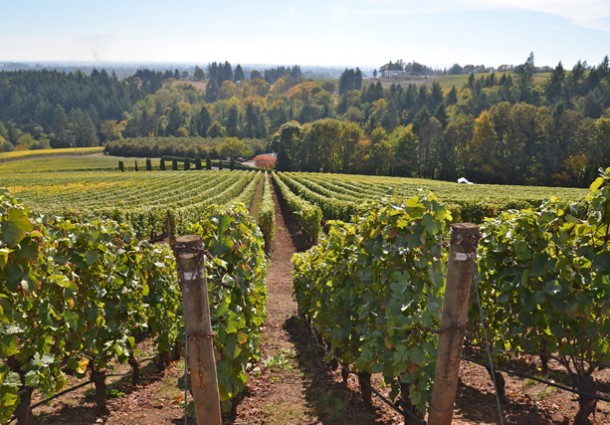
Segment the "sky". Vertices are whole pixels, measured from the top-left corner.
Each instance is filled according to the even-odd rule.
[[[74,0],[0,0],[2,19],[0,27],[0,62],[43,62],[74,61],[78,62],[177,63],[206,65],[214,61],[249,64],[320,66],[359,66],[365,68],[376,68],[392,60],[414,61],[437,68],[450,67],[453,63],[495,66],[523,63],[533,51],[536,66],[554,66],[560,61],[570,69],[579,59],[595,66],[610,52],[610,0],[272,0],[104,0],[100,1]]]

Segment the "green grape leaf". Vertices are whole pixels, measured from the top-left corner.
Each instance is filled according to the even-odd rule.
[[[4,241],[9,248],[15,248],[28,232],[32,231],[34,227],[29,217],[27,209],[11,208],[6,215],[5,219],[2,223],[1,229],[2,231],[2,241]]]

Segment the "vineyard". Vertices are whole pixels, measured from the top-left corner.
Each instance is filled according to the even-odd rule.
[[[294,289],[301,313],[309,318],[328,348],[328,355],[338,360],[344,369],[357,371],[362,380],[370,380],[371,374],[381,372],[395,397],[400,392],[404,409],[423,420],[430,398],[435,364],[445,277],[447,225],[453,220],[452,213],[433,195],[420,194],[412,197],[396,196],[364,206],[351,222],[331,221],[327,238],[307,252],[294,257]],[[482,224],[479,254],[481,304],[488,324],[482,329],[475,314],[469,326],[467,344],[476,352],[484,352],[484,333],[490,333],[494,361],[519,354],[541,355],[544,370],[551,357],[562,365],[571,385],[579,390],[579,410],[575,418],[575,424],[586,424],[596,407],[596,383],[592,373],[610,364],[610,345],[604,336],[610,329],[610,174],[610,169],[591,186],[591,193],[583,200],[571,203],[553,198],[534,208],[505,211]],[[354,202],[336,198],[321,206],[325,215],[339,215]],[[289,184],[315,202],[323,188],[315,191],[293,178]],[[504,396],[501,384],[498,391]]]
[[[469,185],[421,179],[373,176],[353,176],[337,174],[305,173],[282,173],[282,179],[294,193],[321,207],[325,220],[336,219],[348,221],[361,203],[371,200],[378,200],[387,196],[410,197],[419,193],[433,193],[452,210],[454,221],[466,221],[481,222],[484,217],[495,216],[498,212],[509,209],[524,208],[540,205],[543,200],[553,196],[568,200],[577,200],[584,195],[585,191],[578,189],[519,186],[485,185]]]
[[[176,172],[163,174],[159,173],[135,173],[127,174],[116,171],[108,172],[93,171],[89,172],[59,172],[35,176],[25,173],[16,173],[7,177],[4,181],[6,186],[27,203],[33,206],[34,211],[43,214],[66,214],[86,217],[99,216],[130,223],[139,237],[155,238],[167,234],[166,215],[170,209],[175,216],[177,229],[182,233],[187,223],[196,223],[198,212],[211,205],[224,205],[232,203],[241,202],[249,206],[257,184],[261,177],[260,171],[243,172],[217,171],[205,173]]]
[[[446,274],[449,224],[466,220],[480,224],[478,288],[487,325],[483,334],[478,313],[473,307],[467,331],[466,354],[486,361],[484,338],[489,337],[491,358],[495,365],[506,365],[521,355],[539,356],[544,373],[550,360],[562,366],[562,382],[580,391],[575,424],[586,424],[596,409],[596,398],[610,382],[597,382],[597,372],[610,364],[610,344],[600,336],[610,334],[610,169],[592,184],[591,190],[487,185],[468,185],[403,178],[328,174],[214,170],[160,171],[160,167],[118,170],[117,158],[99,157],[33,159],[0,163],[0,225],[0,276],[7,284],[0,287],[0,423],[16,415],[20,421],[29,416],[32,393],[51,394],[63,388],[67,375],[89,376],[95,387],[99,414],[106,412],[105,381],[111,363],[128,363],[137,377],[139,365],[137,346],[144,338],[154,341],[160,365],[167,365],[183,344],[182,308],[173,255],[167,245],[152,242],[175,234],[200,234],[209,256],[206,262],[222,407],[228,412],[235,397],[244,390],[252,365],[260,361],[260,337],[266,317],[266,252],[277,230],[272,194],[275,190],[282,205],[292,215],[313,248],[293,257],[294,294],[300,312],[325,346],[327,359],[358,375],[364,394],[374,374],[381,374],[391,398],[400,401],[402,409],[423,420],[430,403]]]
[[[129,362],[137,376],[136,344],[145,337],[155,340],[160,364],[166,365],[182,344],[180,290],[176,281],[175,263],[170,249],[162,245],[153,245],[145,239],[167,234],[167,214],[178,232],[201,235],[207,250],[214,257],[206,262],[206,272],[210,282],[210,298],[215,307],[212,316],[218,350],[219,387],[223,406],[228,409],[233,398],[243,390],[246,382],[246,365],[256,358],[258,339],[265,315],[266,290],[264,284],[267,260],[263,252],[264,240],[256,223],[244,205],[250,205],[262,176],[260,172],[239,172],[219,171],[204,173],[126,174],[115,171],[88,171],[89,163],[100,164],[100,158],[72,161],[76,169],[67,171],[67,158],[46,160],[49,169],[64,170],[32,175],[20,164],[18,172],[3,174],[3,182],[13,193],[3,190],[1,208],[2,226],[0,268],[3,281],[1,305],[2,340],[0,344],[2,423],[15,412],[19,421],[28,421],[30,399],[34,389],[48,395],[62,388],[66,380],[66,373],[81,376],[88,373],[96,389],[96,400],[99,413],[105,413],[106,372],[110,362]],[[15,199],[12,194],[19,196],[31,209]],[[29,166],[41,164],[36,159]],[[5,163],[8,169],[16,163]]]

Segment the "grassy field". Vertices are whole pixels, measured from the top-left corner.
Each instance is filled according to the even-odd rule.
[[[20,160],[0,162],[0,175],[4,176],[16,173],[48,172],[63,171],[81,171],[104,170],[118,170],[118,160],[124,160],[126,168],[135,168],[134,159],[103,156],[80,156],[76,157],[70,156],[62,156],[50,157],[46,157],[37,157],[21,158]],[[141,157],[138,161],[139,167],[145,168],[145,162]]]
[[[4,152],[0,153],[0,162],[26,158],[55,156],[62,155],[89,155],[103,152],[104,148],[100,146],[96,147],[80,148],[62,148],[52,149],[30,150],[20,151]]]
[[[205,92],[206,86],[209,80],[210,79],[204,79],[206,80],[198,81],[173,81],[169,84],[173,87],[176,87],[191,86],[198,90],[200,93],[204,94]]]
[[[38,172],[62,172],[105,171],[117,171],[119,161],[123,161],[125,171],[131,171],[135,170],[136,161],[140,171],[145,170],[146,162],[145,158],[124,157],[95,155],[83,155],[79,156],[65,155],[38,157],[31,157],[19,158],[9,161],[0,161],[0,175],[5,175]],[[159,170],[160,164],[160,158],[152,158],[152,166],[153,170]],[[166,166],[171,169],[171,162],[167,160]],[[0,185],[2,185],[2,178],[0,178]]]
[[[434,82],[438,82],[445,93],[449,91],[454,86],[458,89],[467,84],[469,76],[468,74],[462,74],[458,75],[446,75],[435,77],[430,77],[426,78],[422,77],[408,77],[397,79],[393,78],[387,79],[383,78],[379,79],[386,90],[393,84],[397,84],[405,87],[412,83],[418,85],[425,84],[430,85]],[[550,78],[550,73],[539,73],[533,75],[533,84],[542,84]],[[483,73],[481,74],[475,74],[475,78],[487,77],[489,73]],[[496,79],[498,79],[502,76],[503,72],[495,72]],[[367,83],[376,83],[377,79],[368,79]],[[511,75],[514,81],[516,77],[514,74],[509,72],[508,75]]]

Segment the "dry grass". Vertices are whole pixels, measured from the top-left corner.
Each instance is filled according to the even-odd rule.
[[[89,155],[103,152],[104,148],[100,146],[96,147],[76,148],[59,148],[51,149],[29,150],[6,152],[0,153],[0,162],[17,159],[46,156],[67,155]]]
[[[170,83],[172,87],[178,87],[191,86],[198,90],[199,92],[204,93],[205,93],[206,86],[208,82],[208,80],[206,79],[202,81],[183,81],[179,80],[177,81],[173,81]]]

